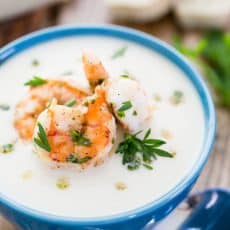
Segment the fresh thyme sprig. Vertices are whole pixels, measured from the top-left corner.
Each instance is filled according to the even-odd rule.
[[[48,81],[37,76],[34,76],[31,80],[27,81],[24,85],[26,86],[30,86],[34,87],[42,85],[46,83]]]
[[[51,150],[50,143],[49,145],[48,138],[44,129],[40,123],[38,121],[38,131],[37,136],[38,134],[38,138],[34,138],[34,142],[41,148],[47,151],[48,152],[52,151]]]
[[[157,156],[173,158],[173,154],[159,148],[161,146],[165,144],[166,142],[162,140],[149,138],[149,137],[151,133],[151,129],[148,129],[143,139],[138,138],[137,135],[142,132],[141,131],[135,134],[125,134],[125,139],[119,145],[116,151],[116,153],[120,153],[122,156],[122,164],[128,166],[126,167],[130,170],[136,170],[142,165],[148,169],[152,169],[151,162],[152,164],[153,159],[157,159]]]

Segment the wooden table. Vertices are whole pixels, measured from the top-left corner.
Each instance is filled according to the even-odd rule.
[[[176,23],[173,15],[168,15],[159,21],[145,24],[130,23],[114,22],[109,16],[108,10],[107,10],[102,1],[86,0],[82,1],[78,0],[65,5],[49,8],[43,8],[24,16],[6,23],[0,23],[0,46],[24,34],[46,26],[58,24],[76,24],[87,23],[91,24],[100,23],[112,23],[127,26],[138,29],[158,37],[170,43],[171,35],[176,32],[182,34],[186,39],[190,39],[200,34],[196,31],[183,31]],[[217,108],[217,136],[213,151],[192,192],[214,187],[221,187],[230,188],[230,111],[224,110],[226,109]],[[1,217],[0,219],[0,229],[5,230],[14,230],[15,228]]]

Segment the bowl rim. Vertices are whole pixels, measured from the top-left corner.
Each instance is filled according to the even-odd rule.
[[[0,65],[13,56],[33,46],[56,39],[74,36],[91,36],[95,35],[102,36],[119,38],[123,40],[127,40],[133,42],[157,52],[175,64],[179,69],[183,71],[186,76],[192,83],[199,95],[202,105],[205,121],[205,130],[203,148],[199,158],[190,171],[182,180],[169,191],[167,193],[156,200],[132,210],[109,216],[80,218],[59,216],[36,210],[25,206],[12,200],[6,196],[0,193],[0,205],[4,205],[11,209],[28,217],[51,223],[68,225],[70,226],[81,225],[86,223],[93,226],[98,224],[105,225],[123,221],[143,216],[153,212],[167,203],[174,197],[181,193],[185,188],[189,187],[191,183],[197,179],[209,156],[214,143],[216,128],[216,117],[214,105],[209,91],[204,81],[201,76],[191,65],[187,59],[174,48],[165,42],[143,32],[122,26],[108,25],[97,25],[58,26],[50,27],[34,32],[20,38],[19,38],[0,49]]]

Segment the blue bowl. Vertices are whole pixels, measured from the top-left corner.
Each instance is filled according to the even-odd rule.
[[[188,174],[171,190],[166,194],[160,198],[139,208],[118,215],[108,216],[100,218],[71,218],[61,217],[39,212],[12,201],[2,194],[0,194],[0,210],[3,215],[22,229],[43,230],[58,229],[56,230],[97,229],[133,229],[131,230],[140,229],[150,221],[156,222],[162,219],[172,211],[186,196],[198,177],[208,157],[214,142],[216,123],[214,106],[209,92],[204,82],[199,74],[191,66],[185,58],[174,49],[165,43],[155,38],[144,33],[123,27],[113,26],[102,26],[63,27],[58,27],[50,28],[33,33],[23,37],[11,43],[0,50],[0,66],[9,59],[18,53],[23,51],[38,44],[57,39],[68,37],[88,35],[98,35],[123,39],[137,43],[153,51],[158,53],[168,59],[184,72],[186,77],[190,80],[197,91],[203,108],[205,120],[205,136],[202,151],[199,158],[194,166]]]

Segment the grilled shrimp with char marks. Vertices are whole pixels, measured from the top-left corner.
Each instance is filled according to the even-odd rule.
[[[34,87],[30,87],[29,91],[25,97],[17,103],[15,115],[14,120],[14,125],[19,134],[20,137],[25,140],[30,140],[33,134],[34,129],[37,117],[47,106],[47,105],[51,99],[56,98],[59,104],[64,104],[70,100],[74,100],[76,105],[80,103],[88,94],[87,90],[80,89],[73,79],[65,77],[54,79],[47,79],[45,83],[41,85]]]
[[[39,115],[37,122],[44,128],[50,148],[50,152],[35,143],[35,151],[43,158],[50,161],[67,164],[77,164],[82,170],[90,165],[97,165],[103,162],[108,155],[113,145],[113,139],[115,139],[116,131],[115,119],[109,109],[105,99],[105,93],[102,87],[98,86],[95,90],[95,94],[86,98],[82,104],[74,108],[70,108],[62,105],[53,104]],[[37,125],[34,132],[34,140],[39,138],[39,129]]]

